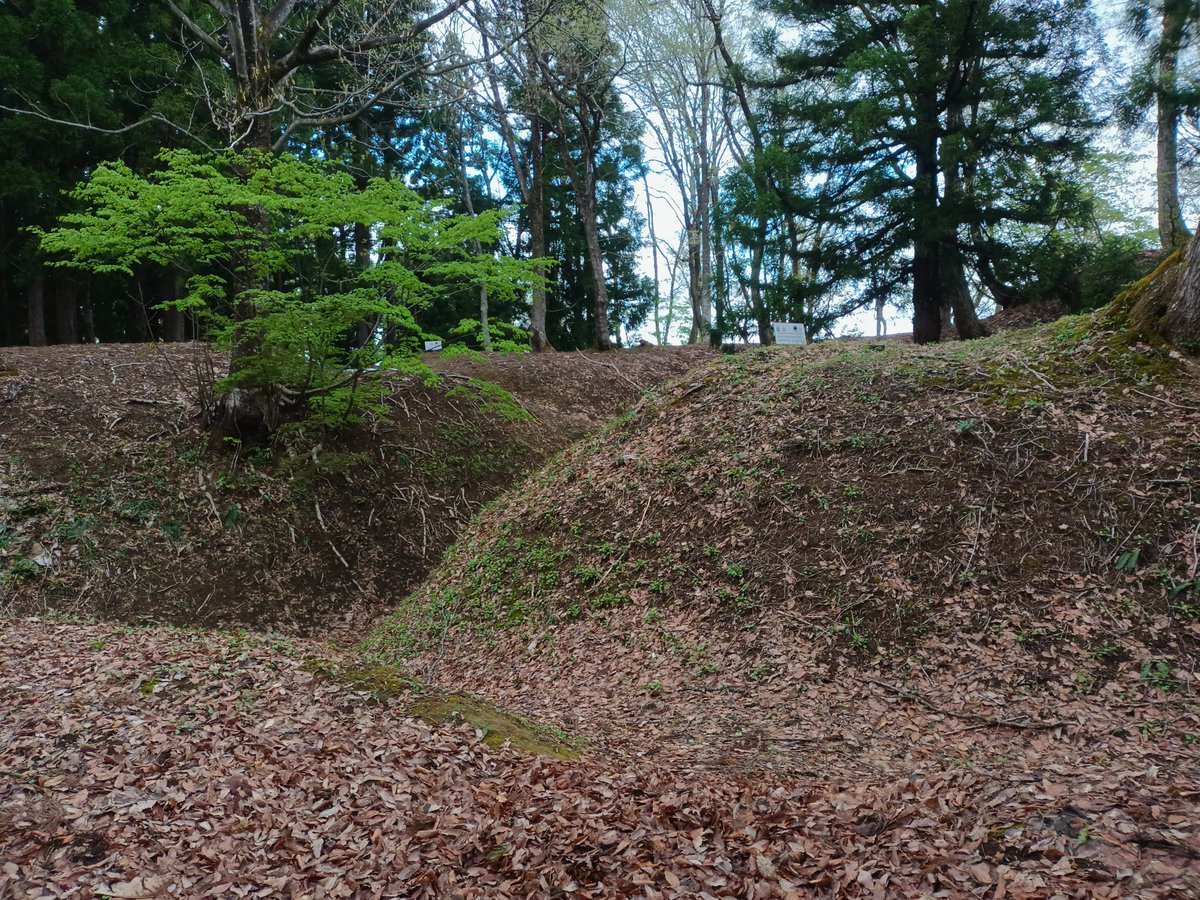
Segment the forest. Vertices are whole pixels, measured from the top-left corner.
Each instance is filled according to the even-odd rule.
[[[0,344],[31,344],[212,338],[211,313],[233,313],[241,284],[255,280],[306,305],[357,290],[405,312],[407,335],[449,339],[454,329],[476,348],[498,338],[563,350],[654,343],[773,342],[771,321],[799,322],[820,336],[858,310],[906,309],[917,342],[983,335],[979,311],[1054,300],[1072,312],[1101,306],[1189,235],[1186,190],[1197,181],[1196,9],[1190,2],[769,2],[756,7],[712,0],[457,2],[435,7],[355,2],[254,4],[20,0],[0,10],[0,140],[5,148],[0,195]],[[226,241],[228,222],[193,220],[185,237],[140,209],[114,207],[111,192],[131,193],[183,160],[237,162],[235,177],[285,161],[306,177],[338,179],[336,190],[361,191],[379,181],[403,186],[440,215],[487,216],[491,227],[440,250],[409,272],[428,289],[413,297],[374,268],[396,258],[397,235],[339,199],[317,230],[298,206],[273,210],[277,259],[214,285],[240,263],[192,246],[198,240]],[[96,228],[132,215],[134,246],[45,238],[57,228],[83,229],[88,211]],[[433,263],[438,254],[488,261],[489,276],[450,278]],[[212,187],[173,178],[159,184],[184,211],[192,193]],[[211,218],[237,208],[234,196],[212,197]],[[358,344],[367,342],[373,313],[359,309]],[[535,270],[501,269],[498,260],[532,262]],[[100,186],[117,167],[129,184]]]
[[[1200,5],[1193,0],[1,0],[0,26],[0,898],[785,898],[1200,898]]]

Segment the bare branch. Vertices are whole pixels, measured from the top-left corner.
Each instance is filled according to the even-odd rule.
[[[220,58],[230,62],[231,58],[227,50],[220,45],[215,38],[192,19],[172,0],[164,0],[165,5],[186,31],[216,54]]]
[[[420,35],[451,16],[466,5],[470,0],[454,0],[436,13],[417,21],[402,31],[370,38],[342,45],[321,45],[305,52],[299,52],[300,45],[282,61],[282,66],[294,57],[291,68],[301,65],[312,64],[347,58],[374,50],[402,44]],[[341,0],[329,0],[335,5]]]
[[[57,118],[35,109],[26,109],[0,105],[0,111],[31,117],[53,124],[89,132],[113,135],[124,134],[153,123],[164,124],[188,136],[211,152],[215,152],[215,148],[188,129],[159,114],[155,113],[128,125],[117,128],[106,128],[88,123]]]

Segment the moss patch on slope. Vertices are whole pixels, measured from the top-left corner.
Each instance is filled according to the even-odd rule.
[[[1182,377],[1177,362],[1156,348],[1123,345],[1088,318],[1077,316],[1025,333],[926,350],[896,343],[858,343],[800,353],[777,350],[751,351],[710,363],[561,456],[481,517],[426,585],[407,599],[369,644],[383,655],[420,653],[459,628],[478,633],[517,628],[528,634],[635,603],[648,609],[686,604],[728,627],[741,627],[768,606],[795,602],[830,615],[854,646],[900,647],[929,630],[932,602],[967,585],[1024,585],[1054,571],[1112,575],[1114,559],[1137,545],[1141,572],[1165,581],[1187,574],[1164,545],[1177,538],[1179,519],[1163,501],[1172,492],[1168,481],[1153,482],[1146,497],[1131,496],[1125,482],[1150,464],[1139,455],[1154,442],[1166,471],[1185,472],[1196,451],[1163,418],[1154,395]],[[1131,431],[1121,434],[1100,424],[1107,415],[1127,419]]]
[[[867,677],[902,685],[919,678],[1011,710],[989,718],[1054,721],[1058,705],[1145,683],[1142,671],[1190,671],[1200,635],[1200,587],[1192,546],[1200,509],[1193,476],[1200,468],[1200,407],[1192,397],[1193,366],[1161,349],[1129,342],[1091,318],[1079,317],[982,341],[922,348],[895,342],[845,342],[803,350],[765,349],[713,360],[643,401],[604,431],[574,446],[482,513],[428,581],[401,603],[365,645],[371,658],[425,668],[437,656],[439,681],[576,732],[606,734],[632,751],[644,741],[724,746],[723,754],[776,752],[799,720],[859,729],[855,696]]]

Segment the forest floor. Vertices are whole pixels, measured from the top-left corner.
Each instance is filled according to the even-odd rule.
[[[408,377],[390,380],[387,419],[353,428],[335,440],[298,432],[268,448],[214,447],[199,416],[205,372],[215,361],[203,345],[108,345],[93,347],[0,348],[0,609],[25,614],[91,615],[124,621],[270,629],[337,636],[351,644],[365,634],[376,617],[416,586],[479,508],[544,460],[627,407],[645,391],[712,355],[699,349],[633,350],[602,357],[591,354],[424,356],[444,380],[436,387]],[[516,405],[498,403],[468,379],[509,390]]]
[[[1196,362],[1120,339],[1087,318],[1074,318],[982,341],[929,348],[873,340],[675,360],[603,374],[630,409],[450,531],[460,536],[422,585],[413,587],[359,649],[331,646],[351,625],[310,636],[246,633],[154,623],[65,620],[53,593],[24,593],[43,570],[6,581],[27,615],[8,617],[0,650],[0,896],[569,897],[1200,897],[1200,700],[1195,672],[1200,635],[1200,405]],[[198,559],[242,535],[253,518],[326,519],[304,535],[329,539],[383,501],[349,503],[334,527],[328,508],[355,482],[336,472],[308,494],[273,488],[282,460],[262,460],[264,505],[243,520],[221,523],[225,494],[177,491],[208,517],[217,541],[188,550]],[[579,379],[608,360],[561,356],[564,383],[542,397],[514,371],[500,377],[530,409],[573,385],[591,431],[604,413]],[[71,483],[39,468],[26,443],[88,448],[87,431],[59,418],[52,434],[28,426],[6,477]],[[325,561],[363,581],[390,549],[360,530],[354,559],[340,546]],[[10,548],[48,547],[46,510],[16,521]],[[107,416],[158,411],[130,388],[110,392]],[[106,472],[136,473],[154,453],[147,449]],[[88,397],[121,373],[109,356]],[[135,448],[155,426],[152,415],[124,439]],[[479,455],[491,460],[514,432],[503,433]]]

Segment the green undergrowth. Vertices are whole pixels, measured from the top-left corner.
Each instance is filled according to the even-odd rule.
[[[482,734],[483,744],[493,748],[508,747],[527,753],[554,759],[575,761],[580,758],[577,742],[558,730],[537,725],[511,713],[464,694],[443,692],[427,687],[397,667],[380,663],[338,664],[323,660],[311,659],[306,661],[306,669],[358,693],[366,694],[372,702],[398,707],[413,717],[432,726],[469,726]]]
[[[1005,591],[1061,568],[1103,576],[1132,574],[1115,568],[1134,536],[1147,547],[1139,575],[1162,578],[1172,563],[1152,549],[1167,542],[1176,523],[1163,515],[1159,498],[1130,499],[1118,483],[1140,460],[1128,436],[1119,433],[1084,451],[1073,415],[1104,416],[1118,408],[1131,424],[1156,391],[1179,383],[1183,369],[1166,349],[1132,341],[1096,316],[1079,316],[986,339],[920,348],[897,342],[837,342],[799,352],[767,347],[710,361],[561,455],[481,513],[422,587],[406,598],[364,644],[369,658],[390,662],[421,654],[466,633],[487,642],[489,635],[515,630],[530,638],[588,616],[604,624],[613,611],[634,604],[654,610],[700,610],[718,629],[753,630],[762,615],[797,599],[845,655],[898,654],[938,628],[937,597],[976,587]],[[1114,485],[1080,524],[1072,480],[1102,478]],[[1005,534],[1000,494],[1013,514],[1037,519],[1019,533]],[[981,535],[993,536],[991,553],[981,550]],[[1045,556],[1058,541],[1060,559]],[[952,547],[956,562],[943,564]]]

